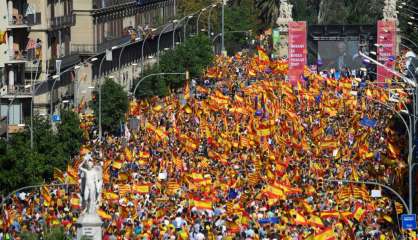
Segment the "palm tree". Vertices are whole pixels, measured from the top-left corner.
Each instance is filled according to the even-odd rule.
[[[260,17],[264,22],[265,23],[273,26],[276,20],[279,16],[280,4],[280,0],[256,0],[256,6],[260,11]]]

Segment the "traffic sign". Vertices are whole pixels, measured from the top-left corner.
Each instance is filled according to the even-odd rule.
[[[61,121],[60,115],[53,115],[52,118],[53,122],[57,122]]]
[[[416,216],[416,214],[403,214],[402,216],[401,214],[402,228],[402,229],[407,230],[413,230],[417,229]]]

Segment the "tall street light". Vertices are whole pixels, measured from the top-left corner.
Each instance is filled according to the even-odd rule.
[[[210,40],[211,36],[211,13],[213,9],[214,8],[218,5],[216,4],[212,4],[209,10],[208,17],[208,37]]]
[[[222,35],[221,50],[223,54],[225,51],[224,41],[225,31],[224,27],[225,23],[225,19],[223,18],[225,18],[224,14],[225,16],[224,10],[226,2],[226,0],[222,0]]]
[[[208,8],[203,8],[200,12],[197,19],[196,24],[196,35],[200,34],[199,33],[199,21],[202,13],[204,13],[207,9]]]
[[[134,39],[136,40],[135,41],[131,43],[128,43],[123,45],[119,55],[118,64],[118,70],[119,68],[118,75],[119,81],[121,81],[121,61],[122,55],[124,51],[126,46],[131,46],[131,45],[136,43],[140,41],[142,39],[139,37]]]
[[[174,26],[174,23],[178,20],[174,20],[170,22],[162,29],[162,30],[159,35],[157,43],[157,64],[159,64],[160,56],[160,41],[162,34],[164,34],[167,28],[171,26]]]
[[[151,34],[158,29],[156,28],[152,28],[148,34],[147,32],[147,34],[143,40],[141,50],[141,75],[143,75],[144,71],[144,48],[146,41]]]
[[[379,101],[372,98],[367,98],[367,100],[369,100],[378,104],[382,106],[396,114],[402,121],[405,126],[406,129],[408,134],[408,149],[409,147],[408,154],[408,171],[409,199],[409,203],[408,201],[410,211],[412,212],[413,210],[413,201],[412,180],[413,167],[412,158],[412,154],[415,147],[413,144],[412,139],[412,132],[411,130],[412,122],[410,114],[407,112],[399,112],[397,111],[387,104]],[[409,118],[409,126],[408,124],[404,117],[403,117],[401,113],[406,113]]]

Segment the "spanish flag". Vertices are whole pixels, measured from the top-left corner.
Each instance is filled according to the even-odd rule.
[[[132,191],[136,193],[143,194],[148,194],[150,190],[150,185],[148,184],[142,184],[140,185],[136,184],[132,186]]]
[[[316,234],[315,233],[314,240],[337,240],[336,235],[333,230],[332,228],[326,228],[328,229],[324,229],[323,231]]]
[[[262,47],[258,46],[257,47],[258,55],[260,60],[265,62],[269,62],[270,60],[270,59],[266,52]]]
[[[268,185],[264,191],[267,196],[271,198],[280,199],[285,199],[285,197],[284,193],[280,187],[273,185]]]
[[[367,211],[360,206],[358,204],[355,209],[353,213],[353,217],[359,222],[363,222],[362,221],[366,215],[367,213]]]
[[[271,134],[270,127],[270,126],[262,124],[261,123],[257,130],[257,135],[261,137],[268,136]]]
[[[323,228],[324,226],[322,219],[320,217],[313,215],[311,215],[308,221],[308,224],[314,227],[318,227]]]
[[[119,198],[118,194],[117,194],[113,192],[103,192],[103,198],[109,200],[118,200]]]
[[[102,209],[98,209],[97,212],[98,215],[104,220],[111,220],[112,218],[112,216],[108,214],[103,210]]]
[[[72,196],[70,200],[70,204],[73,209],[80,209],[81,207],[80,199],[76,196]]]
[[[293,208],[290,212],[291,215],[293,216],[295,224],[298,225],[307,225],[308,223],[304,216],[295,210]]]
[[[201,200],[195,199],[190,201],[192,201],[192,204],[190,204],[194,206],[198,209],[203,210],[212,210],[212,201],[208,200]]]

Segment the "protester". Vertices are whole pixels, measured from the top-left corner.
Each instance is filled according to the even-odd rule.
[[[131,103],[129,116],[139,119],[139,127],[121,137],[108,135],[101,143],[95,137],[87,141],[65,173],[56,170],[55,181],[74,184],[67,187],[43,187],[40,192],[15,194],[6,204],[3,216],[2,233],[15,239],[23,231],[40,233],[51,226],[63,226],[68,236],[74,237],[76,233],[75,224],[81,208],[77,170],[84,155],[90,153],[94,161],[102,165],[104,170],[102,199],[98,213],[104,222],[103,229],[104,239],[378,239],[399,239],[398,216],[404,211],[399,200],[382,189],[382,197],[372,197],[369,190],[378,188],[355,183],[351,184],[328,181],[332,179],[345,179],[355,181],[372,181],[391,186],[402,184],[405,168],[402,136],[396,133],[391,119],[395,113],[381,104],[386,104],[399,111],[403,105],[390,102],[387,92],[374,85],[359,86],[360,79],[345,73],[339,80],[311,72],[306,68],[304,79],[294,84],[284,81],[288,66],[285,60],[270,61],[260,48],[258,57],[243,53],[232,57],[218,56],[191,92],[187,83],[182,95],[173,94],[161,99],[155,98]],[[401,103],[408,100],[406,94],[398,89]],[[89,130],[92,124],[82,123]]]

